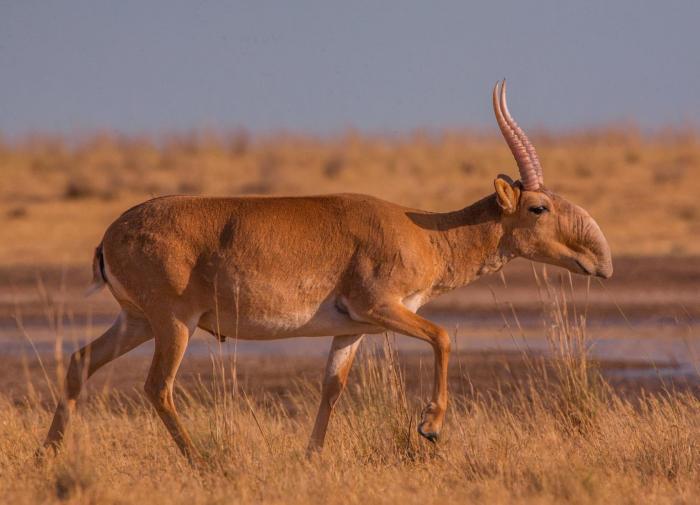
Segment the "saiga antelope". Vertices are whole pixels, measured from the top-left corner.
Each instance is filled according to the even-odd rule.
[[[175,377],[192,332],[199,327],[223,339],[225,335],[246,339],[269,339],[334,335],[323,382],[321,402],[309,442],[309,452],[321,450],[331,412],[345,385],[353,359],[364,334],[392,331],[427,341],[434,350],[434,388],[417,430],[423,436],[435,442],[442,427],[448,400],[447,374],[450,340],[446,329],[416,314],[418,308],[439,294],[467,284],[483,274],[498,271],[510,258],[521,257],[560,266],[573,272],[607,278],[612,274],[611,252],[599,227],[586,211],[544,188],[542,168],[534,148],[507,110],[505,80],[493,88],[493,109],[500,129],[517,163],[521,180],[515,182],[501,174],[494,180],[495,192],[468,207],[449,213],[436,213],[407,208],[369,196],[348,194],[302,197],[260,197],[214,198],[175,196],[152,199],[125,212],[107,230],[93,258],[94,288],[107,285],[122,309],[114,324],[104,334],[72,355],[65,384],[65,396],[58,405],[44,447],[59,447],[84,380],[105,364],[150,339],[155,339],[155,351],[144,390],[181,451],[192,460],[198,455],[177,414],[172,394]]]

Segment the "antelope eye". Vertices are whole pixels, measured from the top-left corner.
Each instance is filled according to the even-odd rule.
[[[547,208],[546,206],[533,206],[528,208],[528,210],[533,213],[537,215],[539,215],[549,210]]]

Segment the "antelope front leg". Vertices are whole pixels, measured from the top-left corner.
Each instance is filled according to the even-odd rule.
[[[319,451],[323,448],[327,428],[331,413],[346,384],[348,375],[363,336],[364,335],[346,335],[334,337],[328,357],[322,389],[321,399],[316,419],[307,449],[307,456]]]
[[[400,303],[388,303],[384,304],[378,304],[364,311],[353,310],[354,316],[367,322],[378,324],[390,330],[427,341],[432,345],[434,352],[434,387],[431,401],[423,410],[421,422],[418,427],[418,433],[434,443],[437,439],[442,427],[447,406],[448,395],[447,390],[447,377],[450,348],[450,341],[449,336],[445,329],[412,312]]]

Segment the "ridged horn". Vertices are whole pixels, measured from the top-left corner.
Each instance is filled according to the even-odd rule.
[[[540,184],[538,173],[532,160],[524,144],[512,126],[508,122],[501,106],[501,102],[498,91],[500,82],[497,82],[494,87],[492,97],[494,110],[499,128],[511,151],[519,169],[520,178],[525,190],[535,190],[539,188]],[[505,95],[504,91],[505,79],[501,88],[501,95],[504,102],[505,100]]]
[[[504,78],[501,88],[500,101],[501,109],[506,120],[523,144],[531,160],[538,177],[539,185],[543,185],[543,174],[540,162],[536,150],[523,130],[519,126],[509,112],[506,96],[506,81]]]

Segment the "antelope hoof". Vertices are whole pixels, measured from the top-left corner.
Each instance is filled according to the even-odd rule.
[[[423,411],[421,423],[418,426],[418,433],[432,443],[436,443],[439,437],[440,430],[442,423],[442,413],[434,402],[430,402]]]
[[[34,451],[33,456],[34,460],[36,464],[40,464],[44,462],[51,456],[56,455],[56,451],[53,447],[48,447],[40,446]]]
[[[305,453],[305,458],[309,461],[313,460],[318,457],[319,457],[321,453],[321,449],[316,447],[308,447]]]
[[[308,443],[305,455],[308,460],[310,460],[321,453],[323,448],[323,444],[313,440]]]
[[[439,437],[439,433],[434,431],[424,431],[424,427],[423,429],[424,424],[422,422],[418,427],[417,432],[422,436],[428,440],[433,443],[436,443]]]
[[[202,457],[199,451],[189,449],[184,451],[183,450],[183,455],[186,459],[189,465],[193,468],[198,469],[202,469],[206,468],[210,464],[208,460]]]
[[[33,455],[35,461],[40,462],[45,460],[49,458],[57,456],[61,448],[61,443],[56,441],[46,441],[43,445],[39,446],[35,451]]]

